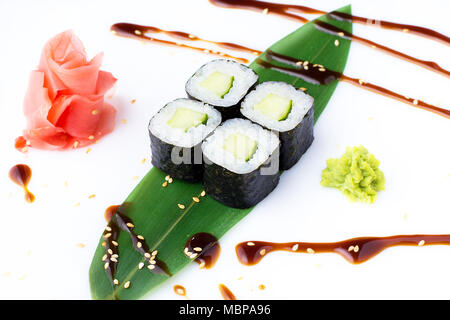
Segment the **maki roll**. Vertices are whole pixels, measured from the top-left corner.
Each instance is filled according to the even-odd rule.
[[[279,139],[275,134],[245,119],[232,119],[226,121],[216,129],[214,133],[205,140],[202,146],[204,158],[204,165],[203,186],[208,195],[228,206],[236,208],[248,208],[254,206],[266,197],[277,185],[279,181],[278,155]]]
[[[287,170],[296,164],[312,143],[314,138],[313,134],[314,116],[313,97],[284,82],[269,81],[258,85],[256,88],[247,95],[241,105],[241,112],[245,117],[262,126],[268,129],[278,132],[281,143],[280,150],[280,170]]]
[[[224,120],[240,116],[239,108],[238,104],[244,97],[250,89],[257,81],[258,77],[253,70],[242,64],[231,60],[221,59],[216,59],[202,66],[195,73],[187,82],[185,88],[189,97],[210,104],[220,111]]]
[[[164,106],[150,121],[149,126],[149,132],[151,141],[152,161],[153,165],[175,178],[182,179],[191,182],[201,181],[203,169],[202,164],[202,159],[201,142],[221,123],[221,114],[212,107],[204,103],[184,98],[180,98],[173,101]]]

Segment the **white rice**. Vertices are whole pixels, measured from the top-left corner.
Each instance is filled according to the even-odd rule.
[[[235,105],[244,97],[252,85],[256,83],[258,76],[248,67],[240,63],[231,60],[221,59],[216,59],[202,66],[186,83],[186,90],[188,94],[194,98],[215,106],[228,107]],[[217,71],[235,77],[230,91],[222,98],[218,97],[215,93],[199,85],[214,72]]]
[[[239,174],[243,174],[251,172],[258,168],[269,159],[279,145],[279,141],[278,136],[268,130],[264,129],[260,126],[244,119],[230,119],[221,124],[214,132],[214,133],[205,140],[202,146],[203,153],[210,161],[235,173]],[[236,133],[240,133],[252,139],[257,141],[258,145],[256,151],[250,160],[246,161],[242,159],[238,159],[223,148],[226,138],[230,135]]]
[[[220,112],[216,110],[208,104],[185,98],[180,98],[169,103],[160,110],[151,120],[149,125],[149,129],[154,136],[167,143],[177,146],[188,148],[192,147],[198,144],[220,124],[221,120],[221,116]],[[208,114],[208,119],[206,124],[201,124],[195,127],[191,127],[187,132],[181,129],[172,127],[167,124],[179,107],[180,107]]]
[[[258,86],[247,95],[241,105],[241,113],[247,118],[269,129],[281,132],[292,130],[299,124],[310,109],[313,106],[314,98],[300,90],[298,90],[293,86],[283,82],[269,81],[258,85]],[[271,93],[292,100],[292,108],[288,116],[285,120],[280,121],[267,117],[259,111],[254,109],[254,106]]]

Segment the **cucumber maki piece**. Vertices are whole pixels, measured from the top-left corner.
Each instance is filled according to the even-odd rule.
[[[250,68],[236,61],[225,59],[217,59],[207,63],[199,68],[189,79],[184,87],[189,98],[204,102],[215,107],[219,111],[221,112],[223,121],[234,118],[242,117],[239,108],[240,103],[248,92],[256,83],[258,79],[258,75]]]
[[[288,116],[291,111],[292,107],[292,100],[272,93],[269,94],[257,104],[253,108],[257,110],[266,116],[275,120],[280,121],[285,120]]]
[[[233,85],[234,80],[234,76],[229,75],[218,71],[215,71],[207,78],[200,83],[200,86],[207,89],[211,91],[215,94],[222,99],[230,90]]]
[[[174,178],[190,182],[194,182],[201,181],[203,173],[201,145],[203,140],[215,130],[222,120],[220,112],[216,110],[210,105],[197,101],[184,98],[171,101],[162,108],[151,119],[148,127],[151,144],[151,159],[152,164]]]
[[[256,141],[250,138],[245,135],[238,132],[227,137],[224,142],[223,148],[227,151],[231,153],[235,158],[244,160],[245,161],[249,161],[255,153],[257,149],[258,145]]]
[[[209,116],[205,113],[199,112],[191,109],[179,107],[176,111],[172,117],[167,123],[173,128],[177,128],[182,129],[185,133],[192,127],[196,127],[201,124],[206,124]]]
[[[314,119],[314,98],[291,85],[283,82],[271,81],[267,81],[256,86],[256,88],[247,94],[241,105],[240,111],[243,116],[265,128],[278,133],[281,144],[280,147],[280,170],[287,170],[297,163],[312,143],[314,139],[313,129]]]
[[[242,119],[231,119],[224,122],[207,138],[203,142],[202,147],[204,160],[203,165],[204,169],[202,181],[204,189],[208,195],[226,205],[236,208],[248,208],[260,202],[275,189],[279,181],[279,151],[280,142],[276,134],[248,120]]]

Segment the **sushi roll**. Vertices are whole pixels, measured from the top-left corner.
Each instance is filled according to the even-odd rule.
[[[212,107],[204,103],[184,98],[180,98],[173,101],[164,106],[150,121],[149,126],[149,131],[151,142],[152,160],[152,164],[156,167],[164,171],[172,177],[191,182],[201,181],[203,170],[201,144],[205,137],[209,135],[221,122],[221,114]]]
[[[257,82],[258,77],[253,70],[242,64],[231,60],[221,59],[216,59],[202,66],[195,73],[187,82],[185,88],[189,97],[209,104],[213,106],[222,113],[222,118],[225,120],[236,117],[240,117],[239,104],[250,89]]]
[[[278,155],[279,139],[275,134],[245,119],[231,119],[226,121],[215,130],[213,134],[206,139],[202,146],[204,162],[203,186],[208,195],[228,206],[236,208],[248,208],[254,206],[266,197],[277,185],[279,181]]]
[[[270,130],[278,132],[281,143],[280,150],[280,170],[287,170],[297,163],[312,143],[314,138],[313,134],[314,116],[313,97],[284,82],[269,81],[258,85],[256,88],[247,95],[241,105],[241,112],[245,117],[258,124]]]

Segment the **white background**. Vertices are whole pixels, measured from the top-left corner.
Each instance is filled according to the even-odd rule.
[[[100,234],[106,225],[103,214],[106,207],[122,202],[137,183],[150,168],[147,123],[151,116],[168,101],[184,96],[184,83],[196,69],[214,57],[181,49],[153,45],[116,37],[109,32],[110,25],[117,22],[130,22],[189,32],[208,39],[238,43],[262,50],[299,27],[298,23],[252,12],[213,7],[206,0],[184,1],[0,1],[0,122],[0,205],[0,298],[67,299],[89,299],[88,269]],[[184,285],[189,299],[221,299],[217,284],[224,283],[241,299],[360,298],[450,298],[450,247],[393,247],[367,263],[355,266],[335,254],[309,254],[271,253],[258,266],[246,267],[237,261],[233,247],[239,242],[249,240],[294,241],[336,241],[359,236],[377,236],[420,233],[450,233],[449,191],[450,181],[449,120],[341,82],[315,128],[315,141],[301,162],[283,176],[277,189],[221,240],[222,253],[216,266],[210,270],[201,270],[193,264],[148,295],[148,299],[185,299],[172,292],[175,284]],[[104,138],[86,155],[86,149],[62,152],[32,150],[25,156],[14,149],[14,140],[25,126],[22,103],[30,71],[37,66],[43,45],[56,34],[70,28],[81,38],[90,57],[101,51],[105,53],[103,69],[111,72],[119,79],[114,97],[109,100],[118,110],[116,131]],[[450,107],[449,80],[442,76],[354,43],[351,49],[345,73],[442,107]],[[341,156],[346,146],[363,145],[379,159],[387,180],[385,189],[373,205],[348,202],[339,191],[320,187],[320,175],[327,158]],[[448,1],[383,1],[352,1],[354,14],[430,27],[450,35]],[[423,59],[437,61],[445,69],[450,69],[449,46],[407,34],[354,25],[355,33]],[[25,203],[22,190],[8,179],[8,168],[18,163],[27,163],[34,171],[29,188],[37,197],[33,204]],[[346,5],[348,1],[285,1],[330,10]],[[257,289],[260,284],[265,284],[266,290]]]

